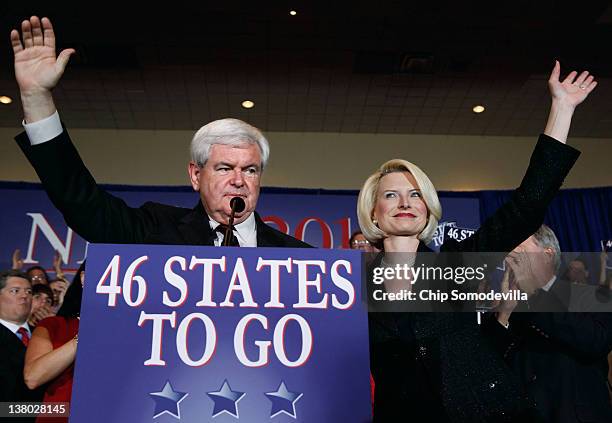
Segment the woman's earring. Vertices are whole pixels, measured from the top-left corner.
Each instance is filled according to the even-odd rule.
[[[372,223],[376,226],[378,227],[378,223],[377,219],[372,219]]]

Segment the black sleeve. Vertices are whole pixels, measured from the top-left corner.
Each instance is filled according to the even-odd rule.
[[[531,332],[559,345],[576,356],[588,360],[599,360],[606,357],[612,349],[612,313],[513,313],[511,320],[511,325],[520,325]]]
[[[490,216],[473,236],[456,245],[451,244],[445,249],[464,251],[487,252],[509,252],[534,233],[542,224],[547,207],[556,194],[566,176],[579,156],[579,151],[550,137],[542,134],[532,154],[528,168],[520,185],[513,193],[511,199]]]
[[[148,210],[146,205],[140,208],[131,208],[122,200],[109,194],[100,188],[82,161],[65,128],[63,132],[52,140],[32,146],[25,132],[18,135],[15,139],[39,177],[51,201],[62,214],[67,224],[87,241],[101,243],[142,243],[147,233],[151,233],[156,226],[155,218]]]

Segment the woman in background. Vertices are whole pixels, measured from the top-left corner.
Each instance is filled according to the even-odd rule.
[[[76,275],[65,296],[63,305],[56,316],[47,318],[41,321],[36,328],[28,346],[25,359],[24,378],[26,384],[31,390],[46,384],[43,402],[70,402],[71,397],[75,358],[77,349],[80,308],[84,275],[83,264]],[[69,421],[67,417],[39,417],[36,422],[49,423],[64,423]]]

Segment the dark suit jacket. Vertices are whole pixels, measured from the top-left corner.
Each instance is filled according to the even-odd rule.
[[[483,337],[472,313],[370,313],[370,341],[372,373],[376,384],[374,411],[376,421],[430,421],[477,422],[530,421],[534,420],[532,403],[490,342]],[[498,209],[473,236],[461,242],[447,242],[442,247],[441,252],[508,252],[533,234],[541,225],[547,208],[579,154],[575,149],[541,135],[522,183],[514,192],[510,201]],[[438,397],[427,396],[421,391],[429,391]],[[419,402],[412,398],[414,393],[420,395]],[[426,247],[420,246],[418,253],[427,251]]]
[[[41,401],[43,396],[43,390],[39,389],[35,390],[31,390],[25,385],[23,376],[24,362],[26,348],[18,337],[3,325],[0,324],[0,402],[37,401]]]
[[[138,208],[131,208],[122,200],[109,194],[99,187],[83,163],[65,129],[56,139],[32,147],[25,132],[18,135],[16,140],[37,173],[49,197],[58,210],[62,213],[68,225],[85,239],[91,242],[101,243],[214,245],[215,233],[210,229],[209,220],[200,201],[194,209],[189,209],[148,202]],[[267,225],[255,213],[258,247],[310,247],[309,245],[285,234]]]
[[[491,318],[487,324],[489,331],[498,337],[497,345],[504,345],[504,356],[536,402],[537,409],[545,422],[573,423],[582,422],[612,422],[612,410],[608,393],[607,380],[608,369],[607,356],[612,349],[612,313],[543,313],[513,313],[510,320],[510,327],[507,331]]]

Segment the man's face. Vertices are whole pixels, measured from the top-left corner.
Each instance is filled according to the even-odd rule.
[[[366,251],[367,246],[369,246],[369,243],[363,234],[358,234],[356,235],[355,235],[352,242],[351,243],[350,248],[353,249],[358,249],[364,251]]]
[[[209,159],[202,168],[191,162],[189,166],[190,179],[194,190],[199,191],[201,200],[206,211],[217,222],[228,224],[231,212],[230,201],[232,197],[241,197],[245,202],[246,207],[242,212],[236,213],[234,223],[238,224],[246,220],[255,209],[259,194],[262,171],[261,155],[259,148],[256,144],[245,143],[237,146],[218,144],[214,144],[210,149]]]
[[[361,250],[367,253],[372,252],[376,252],[376,250],[367,240],[363,234],[359,234],[355,235],[352,242],[351,243],[350,248],[352,249],[356,249]]]
[[[567,277],[571,282],[580,283],[587,283],[588,273],[585,267],[584,263],[578,260],[574,260],[569,263],[567,273]]]
[[[32,302],[31,313],[33,313],[39,309],[45,306],[50,307],[53,305],[53,298],[50,298],[46,293],[40,292],[38,293],[33,295]]]
[[[30,313],[32,305],[32,290],[30,282],[26,279],[19,277],[9,277],[6,282],[6,286],[0,290],[0,318],[20,325],[26,321]]]
[[[527,240],[524,241],[513,250],[514,252],[527,253],[542,253],[546,250],[540,246],[535,239],[534,236],[530,236]]]
[[[43,284],[47,285],[48,281],[44,272],[39,269],[33,269],[28,272],[28,274],[33,285],[39,284]]]
[[[543,248],[532,235],[530,237],[515,248],[506,260],[509,264],[512,263],[519,286],[523,283],[530,282],[535,288],[539,288],[547,283],[554,274],[554,251],[550,248]]]

